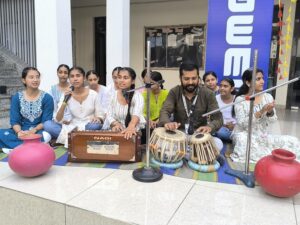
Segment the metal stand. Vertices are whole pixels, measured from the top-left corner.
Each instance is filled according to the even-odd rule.
[[[253,112],[254,102],[255,98],[251,98],[250,101],[250,108],[249,113],[248,128],[247,143],[246,150],[245,171],[240,171],[231,169],[227,169],[226,168],[225,173],[236,177],[240,179],[247,187],[251,187],[251,188],[255,187],[255,181],[254,174],[250,172],[249,171],[250,153],[251,149],[252,131]],[[254,63],[252,75],[252,80],[250,88],[251,92],[252,90],[252,95],[255,94],[256,75],[257,67],[257,62],[258,52],[257,48],[254,52]]]
[[[159,181],[162,177],[163,175],[159,169],[150,167],[149,163],[150,155],[149,149],[150,129],[150,93],[151,89],[150,78],[150,68],[151,54],[151,50],[150,41],[147,41],[147,74],[145,78],[146,80],[147,96],[147,100],[146,104],[147,108],[147,115],[146,136],[146,165],[145,167],[134,170],[132,175],[135,180],[143,182],[152,182]]]

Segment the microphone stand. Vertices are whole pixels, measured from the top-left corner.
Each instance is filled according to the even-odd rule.
[[[150,131],[150,93],[151,89],[150,76],[150,68],[151,52],[151,48],[150,41],[147,41],[147,68],[146,81],[147,81],[145,86],[147,89],[147,95],[146,108],[147,114],[146,135],[146,166],[134,170],[132,175],[135,180],[143,182],[153,182],[158,181],[162,178],[163,174],[161,173],[160,169],[150,167],[149,163],[150,155],[149,147]],[[133,91],[135,90],[131,90],[129,91]]]
[[[257,63],[257,58],[258,52],[256,49],[254,52],[254,66],[252,76],[251,88],[252,94],[244,99],[227,105],[228,106],[225,106],[202,115],[204,117],[215,113],[220,111],[224,109],[240,103],[247,100],[250,100],[249,120],[248,125],[248,132],[247,139],[246,152],[245,167],[245,171],[242,171],[230,169],[225,169],[225,173],[238,178],[248,187],[254,188],[255,184],[255,178],[253,172],[249,172],[250,153],[251,147],[252,130],[253,110],[255,97],[264,93],[269,92],[280,87],[297,81],[300,80],[300,76],[293,79],[273,87],[265,90],[258,93],[255,93],[255,83],[256,79]]]

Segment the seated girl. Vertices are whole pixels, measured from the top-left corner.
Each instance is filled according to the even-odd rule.
[[[130,67],[120,68],[118,75],[118,84],[119,90],[113,95],[107,115],[107,123],[113,131],[123,132],[125,138],[128,139],[135,135],[138,130],[145,124],[145,120],[143,116],[143,112],[144,102],[143,98],[141,94],[135,91],[131,92],[126,92],[135,88],[135,84],[136,74],[134,70]]]
[[[100,106],[103,110],[106,113],[110,98],[110,94],[108,93],[108,89],[104,86],[99,84],[100,77],[96,71],[92,70],[91,70],[86,73],[86,79],[88,83],[88,87],[92,90],[96,91],[98,93],[99,97],[99,101]]]
[[[203,76],[203,81],[206,87],[213,91],[215,94],[215,95],[219,94],[219,89],[217,77],[216,73],[213,71],[207,71]]]
[[[225,78],[221,81],[219,90],[220,94],[217,95],[216,98],[219,108],[225,107],[228,105],[233,103],[235,95],[235,86],[234,81],[230,78]],[[233,106],[231,106],[226,108],[221,110],[221,111],[223,118],[223,126],[216,132],[216,136],[220,138],[223,141],[231,142],[231,138],[230,137],[236,122],[236,121],[232,114],[232,110]]]
[[[267,155],[271,154],[272,150],[279,148],[282,148],[294,152],[299,160],[300,158],[300,145],[299,141],[296,137],[285,135],[274,135],[267,129],[269,124],[277,119],[276,111],[274,107],[274,101],[273,96],[267,93],[263,93],[263,94],[256,96],[254,102],[253,115],[252,130],[252,136],[250,158],[250,162],[255,162]],[[246,157],[246,151],[248,128],[248,123],[250,107],[250,101],[244,101],[235,105],[234,108],[236,123],[232,135],[232,137],[234,148],[231,158],[233,161],[244,162]],[[242,77],[243,83],[236,96],[235,101],[240,101],[251,95],[252,91],[250,87],[252,78],[252,70],[248,69],[243,73]],[[263,71],[257,68],[255,87],[255,92],[257,93],[263,91],[264,84]]]
[[[62,123],[59,123],[55,121],[56,114],[58,109],[58,105],[60,101],[60,99],[64,96],[64,92],[69,91],[70,91],[70,83],[68,82],[69,66],[64,64],[62,64],[58,66],[57,70],[57,74],[59,81],[59,83],[51,86],[49,93],[53,98],[54,104],[54,112],[53,114],[54,120],[50,120],[45,122],[44,125],[45,130],[47,130],[53,138],[57,138],[61,130],[62,125],[65,121],[63,119]]]
[[[164,80],[163,79],[161,73],[157,72],[158,71],[153,71],[152,73],[151,71],[150,82],[154,84],[152,86],[151,84],[151,89],[149,99],[150,97],[150,123],[151,133],[153,128],[154,129],[155,129],[159,121],[160,111],[162,107],[164,102],[166,99],[168,94],[168,90],[163,89],[163,85],[156,82]],[[144,104],[145,102],[144,109],[144,116],[146,119],[147,113],[147,104],[146,106],[147,98],[147,89],[145,89],[142,94],[144,98]],[[146,129],[142,129],[142,144],[146,143]]]
[[[47,120],[52,120],[53,114],[53,100],[51,96],[45,92],[39,89],[40,81],[40,72],[36,68],[32,67],[26,67],[22,72],[22,81],[26,89],[17,93],[13,96],[11,101],[10,116],[11,129],[4,129],[0,130],[0,148],[7,148],[11,149],[23,143],[19,138],[30,135],[36,133],[41,134],[43,138],[42,140],[46,142],[50,141],[51,138],[49,134],[43,131],[43,125]]]
[[[101,108],[99,101],[99,97],[98,93],[93,90],[84,87],[85,74],[84,70],[80,67],[76,67],[71,68],[69,72],[69,78],[71,85],[74,87],[74,91],[67,91],[59,104],[59,109],[56,115],[56,121],[59,122],[64,119],[68,119],[68,123],[64,123],[57,139],[57,143],[61,143],[67,145],[67,137],[68,133],[75,128],[79,130],[101,130],[102,124],[104,117],[104,112]]]

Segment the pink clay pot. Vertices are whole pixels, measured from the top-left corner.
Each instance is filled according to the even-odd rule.
[[[28,136],[20,138],[25,142],[23,144],[18,146],[10,153],[8,157],[9,157],[8,162],[11,169],[16,173],[22,176],[27,177],[33,177],[41,175],[47,172],[53,164],[55,158],[55,154],[53,149],[47,144],[41,142],[41,135],[35,134]]]

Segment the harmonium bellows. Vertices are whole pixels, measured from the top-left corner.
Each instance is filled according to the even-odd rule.
[[[68,136],[68,161],[75,162],[137,162],[141,161],[141,150],[140,146],[141,136],[137,134],[128,140],[124,139],[124,135],[118,132],[106,131],[71,131]]]

